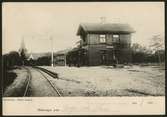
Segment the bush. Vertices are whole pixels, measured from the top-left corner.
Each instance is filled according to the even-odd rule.
[[[41,57],[37,59],[36,64],[39,66],[46,65],[47,66],[51,64],[51,58],[47,56],[43,56],[45,57]]]

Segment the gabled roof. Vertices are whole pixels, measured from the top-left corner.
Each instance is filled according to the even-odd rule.
[[[77,33],[77,35],[80,35],[84,32],[83,31],[86,33],[131,33],[135,32],[133,28],[128,24],[114,23],[104,23],[106,24],[98,23],[81,23],[79,26]]]

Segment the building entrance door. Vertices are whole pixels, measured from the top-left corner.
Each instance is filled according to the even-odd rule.
[[[107,58],[106,62],[107,60],[107,65],[112,65],[114,57],[113,59],[113,49],[112,51],[111,49],[107,51]]]
[[[106,53],[107,55],[106,50],[102,50],[101,53],[101,63],[102,65],[106,65],[107,61],[107,58]]]

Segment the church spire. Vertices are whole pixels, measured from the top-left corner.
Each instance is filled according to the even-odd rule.
[[[24,37],[21,42],[20,50],[21,49],[22,50],[23,49],[27,49],[25,48]]]
[[[20,56],[22,60],[22,65],[24,65],[25,61],[27,58],[27,49],[25,48],[24,37],[21,42],[21,45],[19,51]]]
[[[26,52],[27,50],[25,46],[24,37],[21,42],[21,45],[19,50],[20,54],[22,50],[23,51]]]

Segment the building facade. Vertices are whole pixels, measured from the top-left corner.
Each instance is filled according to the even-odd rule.
[[[67,60],[67,56],[68,52],[72,50],[71,48],[67,48],[69,49],[62,50],[55,53],[54,52],[54,56],[53,59],[54,57],[53,62],[54,66],[66,66],[67,65],[67,61],[65,60]]]
[[[65,66],[66,64],[66,54],[56,54],[54,57],[53,64],[57,66]]]
[[[76,65],[80,66],[87,65],[85,66],[105,65],[122,64],[127,64],[131,62],[131,48],[130,50],[131,42],[131,33],[136,32],[127,24],[106,24],[84,23],[79,26],[77,34],[81,38],[79,46],[68,53],[67,58],[67,64],[76,66]]]

